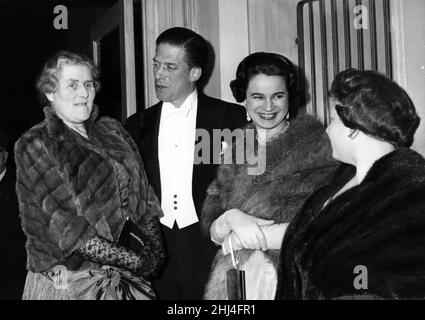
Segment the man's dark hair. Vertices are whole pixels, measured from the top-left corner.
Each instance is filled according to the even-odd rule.
[[[389,142],[397,147],[409,147],[413,142],[415,132],[419,125],[420,119],[416,112],[414,104],[404,89],[403,89],[396,83],[382,74],[374,71],[364,71],[353,69],[349,69],[338,74],[332,84],[329,94],[330,98],[335,99],[337,103],[335,110],[346,127],[353,129],[357,129],[373,137]]]
[[[203,37],[191,30],[186,28],[180,27],[175,27],[166,30],[160,34],[156,40],[156,46],[165,43],[175,46],[183,48],[185,50],[185,54],[184,61],[188,64],[189,68],[197,67],[201,68],[203,72],[205,71],[208,59],[208,46],[206,41]]]

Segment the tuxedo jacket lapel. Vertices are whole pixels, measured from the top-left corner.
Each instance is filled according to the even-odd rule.
[[[222,129],[224,118],[224,106],[212,103],[212,100],[200,93],[198,97],[198,106],[196,124],[196,129],[203,129],[208,132],[210,139],[210,164],[199,164],[193,166],[192,185],[195,207],[198,207],[197,195],[198,191],[204,189],[204,181],[209,173],[214,171],[212,147],[213,147],[212,139],[213,135],[213,129]],[[199,208],[197,208],[197,212],[199,212]]]
[[[152,109],[143,120],[145,122],[142,126],[141,125],[142,129],[139,136],[140,138],[141,152],[143,152],[143,157],[145,160],[144,164],[145,168],[148,178],[158,197],[161,201],[161,187],[160,174],[158,154],[158,141],[160,121],[162,109],[162,102],[160,102],[157,108]]]

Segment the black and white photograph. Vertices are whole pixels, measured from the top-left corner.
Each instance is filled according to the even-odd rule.
[[[425,296],[425,6],[424,0],[0,0],[0,300],[150,300],[152,311],[167,317],[261,317],[263,301],[304,300],[424,300]]]

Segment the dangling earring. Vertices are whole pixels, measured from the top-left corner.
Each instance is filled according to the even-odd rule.
[[[247,122],[251,122],[252,119],[251,118],[248,111],[246,111],[246,116]]]
[[[351,129],[351,131],[349,135],[348,136],[350,139],[354,140],[357,136],[359,132],[359,130],[357,129]]]

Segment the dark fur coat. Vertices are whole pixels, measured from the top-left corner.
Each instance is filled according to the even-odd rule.
[[[376,161],[361,184],[346,191],[322,208],[325,202],[346,184],[355,175],[355,168],[348,165],[342,165],[335,174],[333,179],[311,197],[286,232],[282,247],[277,297],[281,299],[304,299],[367,298],[406,299],[425,298],[425,160],[420,154],[408,149],[399,149]],[[356,266],[363,266],[361,270],[355,271]]]
[[[336,167],[337,162],[331,158],[331,147],[327,136],[321,123],[312,117],[308,116],[303,116],[292,121],[287,131],[277,139],[267,144],[266,157],[266,171],[261,175],[247,175],[248,164],[221,165],[216,179],[208,190],[209,194],[203,208],[201,221],[203,230],[207,235],[212,222],[228,209],[237,208],[248,214],[261,218],[273,220],[277,223],[289,222],[299,210],[311,193],[323,184],[325,179],[331,174]],[[221,249],[215,257],[206,290],[205,299],[227,299],[226,284],[226,272],[232,267],[230,255],[223,256]],[[271,261],[276,270],[279,250],[267,250],[265,258]],[[242,250],[237,252],[237,257],[243,268],[243,264],[255,250]]]
[[[27,237],[26,247],[28,256],[27,269],[34,272],[44,271],[57,264],[65,264],[71,269],[76,268],[70,264],[74,257],[73,252],[94,236],[98,235],[112,241],[116,240],[124,220],[117,173],[112,159],[121,164],[129,174],[128,197],[127,211],[130,218],[148,233],[148,218],[163,215],[153,190],[149,186],[137,148],[130,136],[123,128],[119,122],[111,118],[103,117],[98,119],[98,110],[95,105],[91,117],[85,123],[89,141],[64,124],[49,107],[44,108],[45,120],[24,133],[15,146],[15,156],[17,171],[17,183],[16,187],[23,229]],[[152,269],[156,268],[161,262],[162,243],[159,237],[159,221],[156,234],[150,234],[156,247],[153,253]]]

